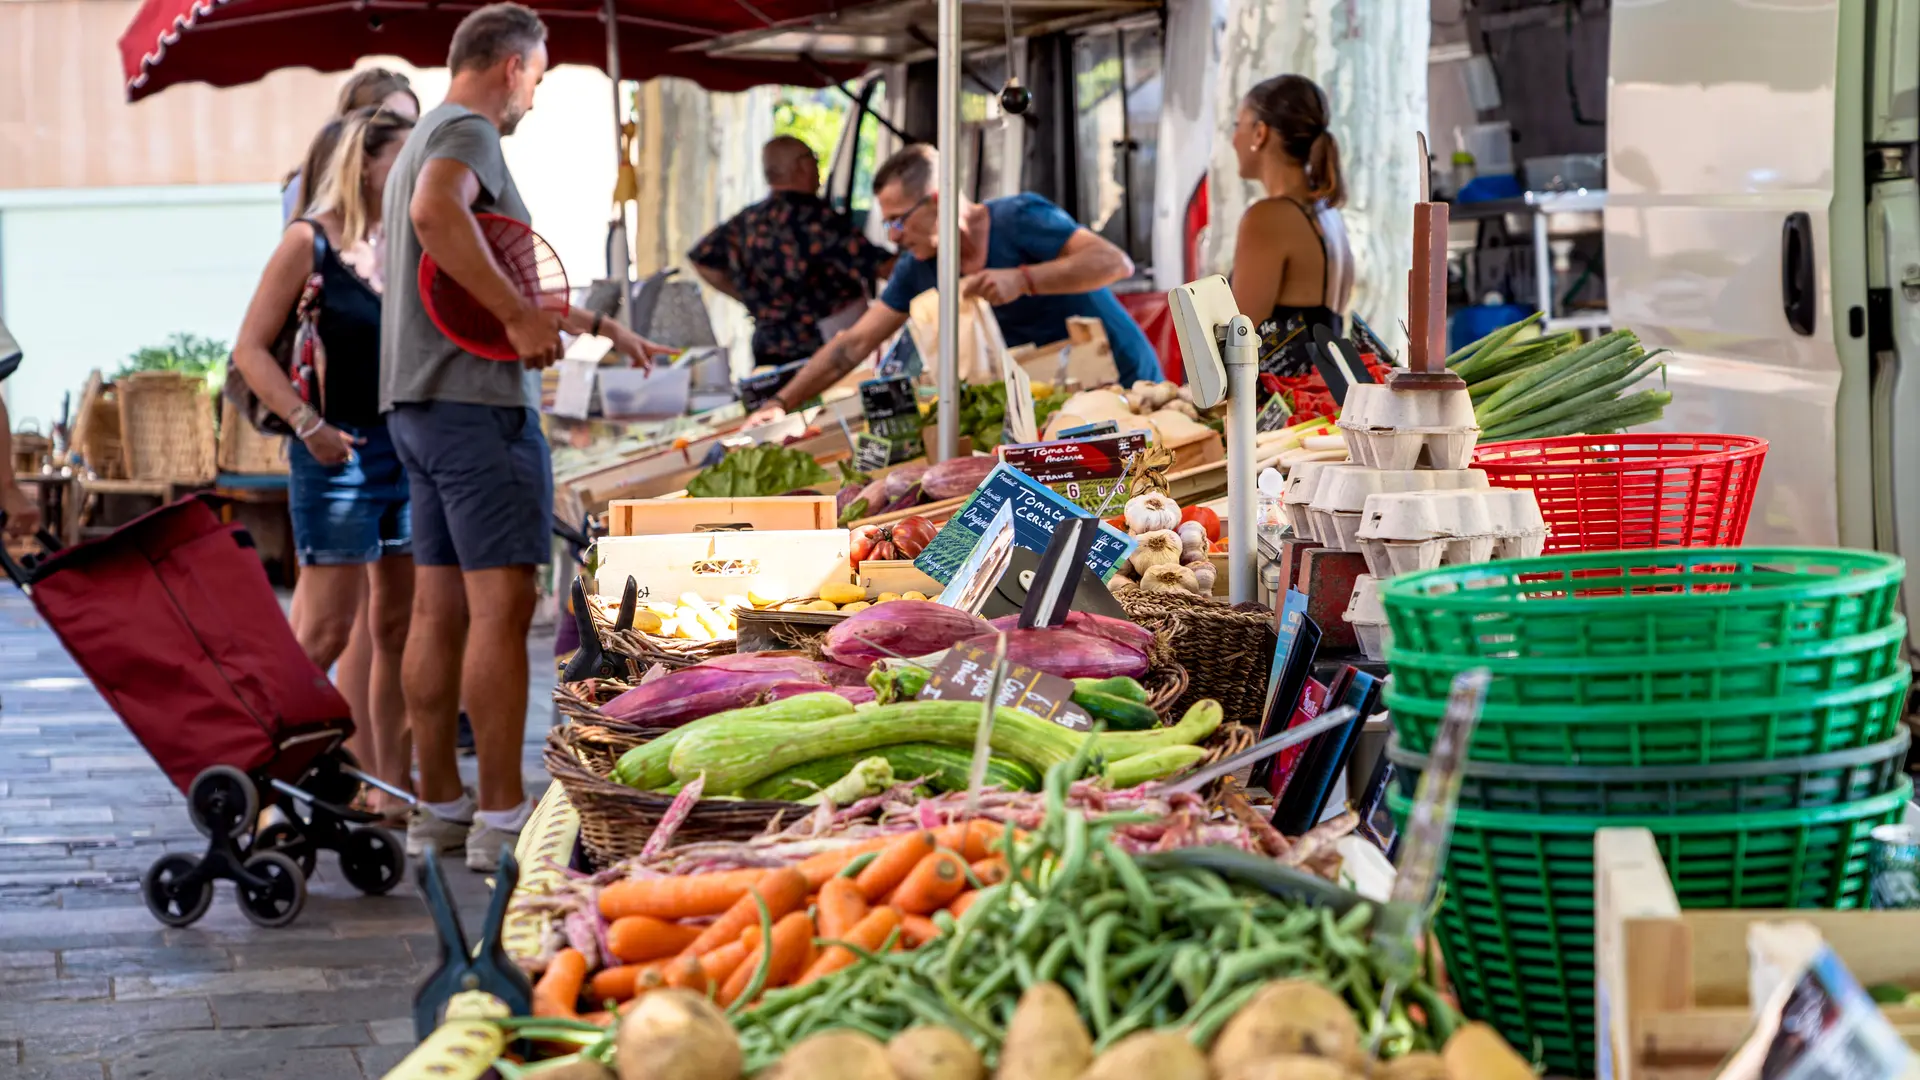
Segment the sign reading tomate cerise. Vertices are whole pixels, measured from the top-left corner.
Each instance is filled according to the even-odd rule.
[[[1148,433],[1135,431],[1082,439],[1070,439],[999,447],[1001,460],[1092,513],[1113,516],[1125,502],[1124,495],[1117,494],[1136,455],[1146,448]]]
[[[1045,553],[1060,522],[1069,516],[1084,517],[1089,513],[1050,488],[1003,462],[991,471],[913,562],[918,569],[944,584],[950,582],[988,531],[1002,505],[1010,505],[1016,545],[1038,554]],[[1138,545],[1132,537],[1102,522],[1085,565],[1105,581]]]

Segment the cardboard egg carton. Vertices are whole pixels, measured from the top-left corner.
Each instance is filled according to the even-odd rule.
[[[1355,538],[1374,576],[1387,577],[1449,565],[1464,565],[1489,561],[1496,557],[1533,557],[1543,549],[1547,531],[1532,491],[1489,488],[1445,491],[1385,492],[1368,496]]]
[[[1310,528],[1319,543],[1341,551],[1360,551],[1357,535],[1368,496],[1382,493],[1484,489],[1490,485],[1483,470],[1386,470],[1355,466],[1341,469],[1319,471],[1307,512]]]
[[[1356,576],[1354,591],[1343,617],[1354,629],[1357,640],[1365,657],[1372,661],[1384,661],[1392,640],[1392,634],[1379,593],[1380,579],[1371,573]]]
[[[1309,517],[1308,509],[1317,491],[1323,473],[1356,467],[1356,463],[1344,461],[1305,461],[1293,465],[1288,472],[1282,499],[1282,507],[1295,536],[1308,541],[1318,541],[1313,523]]]
[[[1438,470],[1463,470],[1470,464],[1480,431],[1475,420],[1468,390],[1392,390],[1385,384],[1356,384],[1350,388],[1337,425],[1346,439],[1351,458],[1370,468],[1399,471],[1423,467]]]

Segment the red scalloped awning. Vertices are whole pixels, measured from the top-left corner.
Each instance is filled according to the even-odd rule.
[[[326,72],[347,70],[366,55],[394,55],[422,68],[443,65],[454,28],[479,3],[435,3],[400,0],[145,0],[119,41],[129,102],[179,83],[202,82],[224,87],[251,83],[282,67],[307,67]],[[840,4],[824,0],[617,0],[623,78],[643,80],[663,76],[683,77],[714,91],[736,91],[763,84],[821,85],[859,73],[850,65],[815,65],[789,60],[749,60],[712,57],[697,47],[719,37],[830,13]],[[605,68],[608,50],[601,5],[590,0],[527,0],[548,22],[550,61]]]

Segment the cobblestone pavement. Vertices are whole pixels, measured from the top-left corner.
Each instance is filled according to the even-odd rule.
[[[166,929],[149,915],[137,891],[141,874],[162,852],[204,850],[180,796],[97,694],[19,592],[0,583],[0,1078],[7,1080],[220,1080],[228,1077],[351,1080],[381,1077],[413,1044],[409,1011],[414,985],[440,961],[436,939],[412,878],[385,897],[363,897],[344,881],[331,854],[322,854],[304,911],[290,927],[257,929],[241,915],[230,884],[220,884],[208,915],[189,929]],[[537,637],[525,763],[530,782],[545,787],[537,750],[548,726],[552,640]],[[477,925],[486,891],[483,879],[456,865],[450,877],[469,927]]]

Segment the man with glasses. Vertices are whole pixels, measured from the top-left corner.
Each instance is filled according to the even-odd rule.
[[[959,195],[959,236],[962,296],[987,299],[1009,344],[1054,342],[1067,338],[1066,319],[1071,316],[1097,317],[1104,323],[1122,385],[1161,379],[1158,360],[1144,334],[1107,287],[1133,274],[1133,263],[1121,249],[1083,227],[1044,197],[1028,193],[976,204]],[[885,217],[888,235],[903,249],[880,299],[854,325],[828,341],[749,423],[771,422],[832,385],[906,323],[912,298],[936,285],[937,204],[936,151],[923,143],[899,151],[876,171],[873,182],[876,203]]]
[[[771,193],[706,235],[687,255],[699,275],[717,290],[745,305],[756,321],[752,344],[756,364],[765,367],[806,360],[840,329],[852,324],[866,308],[874,285],[891,267],[894,256],[866,240],[847,215],[838,212],[818,192],[821,184],[819,159],[806,143],[788,134],[769,140],[762,152],[763,168]]]

